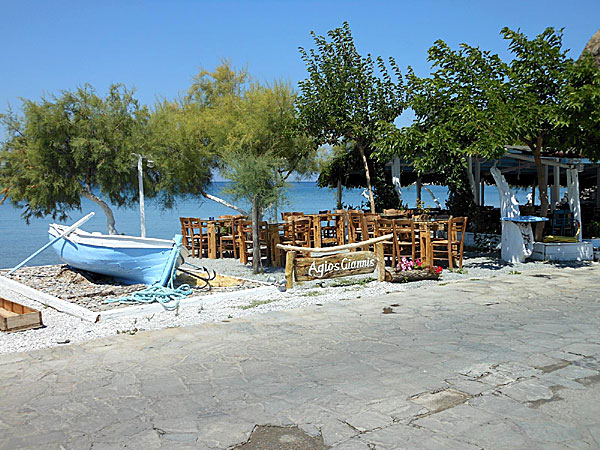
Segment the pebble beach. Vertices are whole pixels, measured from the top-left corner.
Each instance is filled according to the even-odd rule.
[[[395,283],[379,282],[374,279],[373,274],[335,279],[297,283],[293,289],[283,292],[278,289],[284,277],[283,268],[266,268],[265,273],[254,275],[250,266],[245,266],[232,259],[213,260],[205,259],[189,259],[192,264],[206,267],[218,273],[262,282],[272,284],[273,288],[268,295],[262,294],[252,295],[248,289],[244,295],[230,297],[219,301],[210,302],[210,295],[206,295],[207,301],[186,307],[184,303],[175,311],[161,311],[125,318],[114,319],[92,323],[42,305],[14,292],[2,292],[4,296],[27,306],[41,310],[44,324],[43,328],[11,333],[0,332],[0,353],[11,353],[78,343],[116,334],[135,334],[141,331],[194,325],[201,323],[230,320],[239,317],[297,308],[316,307],[332,302],[343,302],[350,299],[367,299],[391,293],[406,291],[409,296],[415,289],[424,289],[435,284],[444,284],[466,279],[492,277],[501,274],[510,274],[517,277],[524,271],[544,269],[549,263],[541,262],[531,262],[510,265],[502,263],[496,255],[483,255],[473,254],[466,257],[462,271],[443,271],[439,281],[422,281],[407,283]],[[61,273],[61,266],[47,266],[38,270],[47,274],[53,271],[57,274]],[[65,290],[77,290],[77,280],[69,281],[63,269],[63,284],[66,277],[69,288],[58,288]],[[110,289],[110,297],[141,286],[128,286],[121,291]],[[36,269],[27,268],[20,274],[22,283],[25,272],[35,273]],[[569,267],[579,267],[584,264],[574,264]]]

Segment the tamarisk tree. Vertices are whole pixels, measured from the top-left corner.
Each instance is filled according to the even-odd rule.
[[[132,91],[120,85],[111,86],[107,95],[101,98],[89,84],[72,91],[64,91],[58,96],[43,98],[39,101],[23,100],[22,116],[10,112],[1,116],[2,123],[8,131],[8,137],[2,144],[0,152],[0,186],[3,202],[8,198],[16,207],[24,207],[24,218],[51,216],[55,219],[64,220],[72,210],[81,209],[81,199],[84,197],[98,204],[106,214],[108,234],[117,234],[113,213],[107,201],[117,206],[131,206],[138,198],[137,172],[132,165],[131,152],[139,152],[143,144],[148,115],[146,108],[140,106]],[[154,195],[152,173],[146,173],[147,195]]]

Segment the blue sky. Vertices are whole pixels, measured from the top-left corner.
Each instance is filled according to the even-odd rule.
[[[157,97],[173,98],[187,89],[193,76],[201,67],[212,69],[224,58],[229,58],[236,67],[246,65],[253,76],[266,81],[279,78],[295,84],[307,75],[298,52],[298,46],[311,47],[310,30],[323,34],[345,21],[349,21],[360,53],[395,57],[401,68],[412,65],[419,74],[427,74],[426,51],[436,39],[443,39],[453,46],[466,41],[506,56],[506,46],[498,34],[502,26],[520,28],[529,35],[537,34],[548,26],[565,27],[564,41],[574,57],[578,56],[585,44],[600,26],[600,1],[443,1],[237,1],[22,1],[0,1],[0,20],[3,46],[0,55],[0,111],[5,111],[9,103],[18,110],[20,97],[34,99],[91,82],[102,94],[111,83],[120,82],[137,89],[137,97],[144,103],[152,105]]]

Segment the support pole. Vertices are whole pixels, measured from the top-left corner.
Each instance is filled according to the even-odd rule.
[[[419,176],[416,181],[416,207],[421,209],[422,205],[422,186],[421,177]]]
[[[140,217],[141,237],[146,237],[145,214],[144,196],[143,177],[143,155],[139,154],[136,154],[138,161],[137,165],[138,173],[139,200],[140,213]]]
[[[551,192],[551,209],[553,212],[556,208],[556,205],[559,200],[560,192],[560,167],[556,166],[553,166],[553,182]]]
[[[481,174],[481,168],[479,158],[475,158],[474,163],[475,161],[475,171],[474,180],[476,189],[475,190],[476,193],[475,200],[476,205],[481,205],[481,198],[479,189],[476,188],[480,186]]]
[[[546,189],[547,190],[548,189],[549,181],[548,183],[549,177],[549,167],[548,165],[544,165],[544,177],[546,181]],[[542,197],[540,192],[540,201]],[[548,192],[546,191],[546,197],[548,194]]]
[[[485,204],[485,184],[483,180],[481,180],[480,183],[480,202],[482,206]]]
[[[340,178],[338,178],[337,182],[337,186],[336,199],[337,209],[341,209],[343,208],[342,197],[342,182]]]

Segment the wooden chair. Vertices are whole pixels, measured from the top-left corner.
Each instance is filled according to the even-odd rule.
[[[395,248],[395,254],[398,261],[404,257],[411,258],[414,262],[420,249],[416,234],[414,221],[410,219],[394,219],[394,229],[393,227],[394,238],[393,240]]]
[[[344,215],[337,213],[328,213],[320,213],[317,215],[313,216],[313,222],[315,247],[322,247],[340,245],[344,245],[344,229],[340,222],[344,220]]]
[[[312,247],[313,239],[312,240],[313,232],[313,221],[311,217],[305,216],[299,216],[294,218],[290,221],[291,225],[291,239],[292,245],[303,247]]]
[[[458,267],[462,269],[463,255],[463,249],[464,239],[467,223],[467,217],[451,217],[444,223],[447,233],[447,238],[434,238],[431,242],[433,262],[438,261],[448,261],[448,265],[449,269],[453,269],[458,261]],[[460,239],[458,237],[458,232],[462,233]]]
[[[240,219],[238,223],[238,242],[240,258],[241,263],[245,264],[252,262],[254,245],[252,235],[252,220]],[[263,221],[259,225],[259,243],[261,259],[266,266],[269,262],[268,229],[268,223]]]
[[[239,221],[242,220],[243,216],[240,215],[236,216],[227,216],[220,225],[219,242],[219,254],[220,258],[223,258],[225,253],[229,254],[234,258],[238,258],[239,251],[238,226]]]
[[[363,240],[361,235],[362,217],[365,214],[361,211],[353,210],[349,210],[347,213],[348,240],[348,243],[353,243],[358,242]]]
[[[395,265],[396,257],[396,248],[393,237],[392,238],[383,242],[383,247],[385,264],[392,267]],[[394,234],[394,221],[391,219],[377,219],[377,229],[376,233],[377,237],[383,236],[389,234]]]
[[[204,221],[199,218],[190,218],[190,225],[192,245],[192,255],[199,258],[207,257],[209,250],[209,240],[207,235],[204,229]]]
[[[191,224],[191,219],[188,217],[181,217],[179,218],[181,226],[181,232],[183,239],[182,241],[184,246],[191,252],[193,249],[193,245],[192,247],[193,242]]]
[[[378,220],[380,219],[379,215],[372,213],[364,213],[361,218],[361,237],[363,241],[376,237],[377,235]],[[368,245],[361,248],[366,251],[370,250],[374,250],[374,246],[368,246]]]

